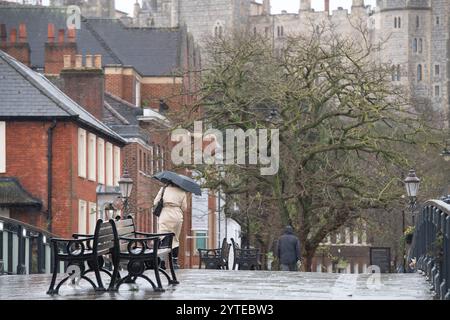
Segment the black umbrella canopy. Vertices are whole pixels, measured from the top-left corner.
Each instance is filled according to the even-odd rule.
[[[171,182],[179,187],[184,190],[188,192],[194,193],[196,195],[201,196],[201,189],[199,184],[193,179],[184,175],[179,174],[171,171],[163,171],[154,175],[153,177],[161,182],[166,183]]]

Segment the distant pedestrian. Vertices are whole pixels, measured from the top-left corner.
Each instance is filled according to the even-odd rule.
[[[277,255],[279,259],[280,263],[281,271],[298,271],[297,263],[301,258],[300,242],[297,236],[295,236],[293,228],[291,226],[287,226],[284,231],[283,235],[278,239],[277,251]]]

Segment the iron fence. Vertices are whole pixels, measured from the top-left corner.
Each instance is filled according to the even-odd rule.
[[[430,200],[423,204],[415,224],[415,230],[411,249],[408,260],[416,259],[416,264],[415,269],[425,275],[429,281],[432,289],[434,291],[436,298],[443,300],[450,300],[450,204],[437,200]]]

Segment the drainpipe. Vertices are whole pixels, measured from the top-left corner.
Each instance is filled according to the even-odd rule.
[[[53,179],[52,169],[53,155],[53,150],[52,146],[53,142],[53,136],[54,130],[57,124],[56,119],[54,119],[51,126],[49,127],[47,132],[48,138],[48,148],[47,152],[48,166],[48,171],[47,178],[48,176],[47,187],[48,190],[47,195],[48,195],[47,202],[47,211],[48,231],[52,233],[52,201]]]

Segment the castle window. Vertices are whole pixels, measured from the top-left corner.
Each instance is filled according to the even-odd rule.
[[[418,16],[416,16],[416,28],[418,29],[420,26],[420,17]]]
[[[253,32],[256,37],[257,34],[257,29],[258,28],[254,27]]]
[[[440,25],[440,18],[441,17],[437,16],[435,22],[436,20],[436,25]]]
[[[394,17],[394,28],[397,28],[397,17]]]
[[[277,29],[277,33],[278,37],[283,37],[284,35],[284,27],[282,26],[278,26]]]
[[[397,65],[396,76],[396,80],[399,81],[401,80],[401,70],[400,65]]]
[[[413,52],[415,52],[416,54],[418,47],[418,41],[416,37],[413,41]]]
[[[265,27],[265,37],[269,37],[269,33],[270,29],[269,27]]]
[[[417,67],[417,81],[422,81],[423,77],[422,72],[422,66],[420,63]]]
[[[439,76],[440,74],[440,65],[435,65],[435,76]]]
[[[419,53],[422,53],[423,49],[423,41],[421,37],[419,40]]]
[[[398,17],[398,28],[401,28],[401,17]]]
[[[222,38],[224,29],[221,23],[219,22],[217,22],[214,28],[214,35],[217,39],[218,36],[218,38]]]
[[[437,85],[435,87],[434,93],[436,97],[439,97],[440,95],[440,87],[441,86]]]

